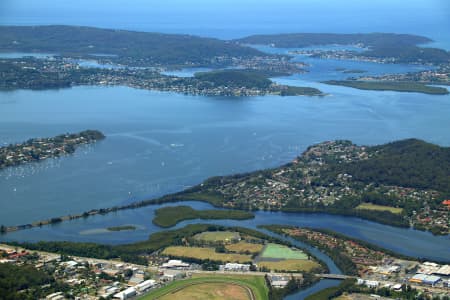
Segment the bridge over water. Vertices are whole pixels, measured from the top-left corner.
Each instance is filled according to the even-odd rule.
[[[356,278],[355,276],[351,276],[340,274],[315,274],[316,277],[318,277],[326,279],[337,279],[342,280],[352,278]]]

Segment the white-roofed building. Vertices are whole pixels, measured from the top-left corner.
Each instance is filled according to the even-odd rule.
[[[134,287],[130,287],[123,291],[118,293],[113,296],[114,299],[118,299],[123,300],[128,299],[136,295],[136,289]]]
[[[140,292],[143,292],[151,288],[156,285],[156,281],[154,280],[147,280],[135,286],[136,290]]]
[[[442,279],[438,276],[423,274],[416,274],[416,275],[412,277],[409,281],[414,283],[418,283],[425,284],[434,285],[440,281]]]
[[[228,263],[220,267],[225,271],[249,271],[250,269],[250,264],[229,263]]]
[[[190,264],[182,262],[181,260],[170,260],[166,263],[163,263],[161,267],[164,268],[178,268],[182,269],[185,268],[189,268]]]

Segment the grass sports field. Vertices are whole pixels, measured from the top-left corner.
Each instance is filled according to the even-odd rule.
[[[229,251],[239,253],[243,253],[247,252],[254,253],[258,253],[263,249],[264,245],[260,244],[249,243],[242,241],[239,242],[234,244],[229,244],[224,247]]]
[[[371,210],[382,211],[388,211],[395,214],[399,214],[402,213],[403,208],[397,208],[388,206],[372,204],[373,203],[362,203],[355,208],[357,209]]]
[[[184,257],[201,259],[205,260],[207,259],[225,262],[235,262],[244,263],[249,262],[252,260],[250,255],[237,254],[231,253],[216,253],[214,248],[191,247],[177,246],[170,246],[165,249],[162,253],[164,255],[170,255],[178,257]]]
[[[265,267],[271,270],[272,271],[308,271],[312,270],[312,269],[320,266],[318,263],[310,260],[298,259],[286,259],[288,260],[274,261],[260,261],[257,263],[259,267]]]
[[[194,274],[192,278],[173,282],[166,286],[151,292],[145,296],[138,299],[141,300],[152,300],[156,299],[163,300],[175,299],[180,300],[195,299],[199,300],[220,299],[232,300],[233,299],[252,300],[252,294],[255,300],[268,300],[268,290],[263,276],[229,275]]]
[[[333,300],[352,300],[352,298],[346,295],[342,295],[338,297]]]
[[[238,300],[247,300],[251,298],[247,289],[243,286],[237,284],[225,283],[218,282],[216,283],[204,283],[194,284],[186,287],[182,289],[163,296],[158,299],[165,300],[169,300],[173,299],[182,300],[189,300],[193,299],[200,300],[217,300],[221,299]]]
[[[237,232],[223,231],[212,231],[210,232],[204,232],[194,235],[194,239],[200,240],[208,242],[228,242],[234,240],[239,240],[241,235]]]
[[[302,251],[298,250],[294,250],[286,246],[270,243],[268,244],[267,244],[261,255],[262,258],[290,259],[305,260],[307,260],[308,256]]]

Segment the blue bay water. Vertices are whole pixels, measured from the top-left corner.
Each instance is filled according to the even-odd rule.
[[[79,149],[74,155],[0,171],[1,206],[0,217],[3,224],[12,225],[72,213],[163,195],[198,183],[210,176],[236,173],[277,166],[293,159],[311,144],[334,139],[348,139],[360,144],[376,144],[404,138],[416,137],[445,146],[450,145],[449,132],[450,96],[435,96],[411,93],[371,92],[310,82],[295,78],[284,78],[280,82],[302,85],[317,86],[330,95],[325,97],[281,97],[275,96],[240,98],[213,98],[147,91],[121,87],[86,87],[49,91],[20,91],[0,93],[0,143],[5,144],[22,141],[32,137],[51,136],[64,132],[75,132],[89,128],[102,130],[108,137],[99,143]]]

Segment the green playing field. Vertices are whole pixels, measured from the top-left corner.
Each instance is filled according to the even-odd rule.
[[[261,257],[266,258],[292,259],[307,259],[308,257],[303,251],[299,250],[292,249],[288,247],[282,245],[269,243],[262,252]]]

